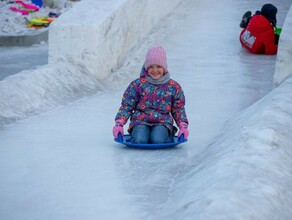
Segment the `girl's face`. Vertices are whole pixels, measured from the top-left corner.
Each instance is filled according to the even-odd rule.
[[[147,70],[148,72],[148,73],[153,80],[157,80],[161,78],[164,74],[164,71],[163,67],[156,65],[153,65],[149,66]]]

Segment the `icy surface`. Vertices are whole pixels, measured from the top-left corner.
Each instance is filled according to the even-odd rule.
[[[43,43],[34,45],[29,47],[0,47],[0,67],[1,71],[0,72],[0,80],[2,80],[7,77],[18,73],[22,71],[23,70],[28,70],[34,68],[36,68],[43,65],[48,64],[48,44],[44,42]]]
[[[241,48],[238,39],[240,30],[238,26],[243,12],[260,8],[264,1],[250,2],[227,0],[214,2],[210,0],[198,1],[185,0],[168,18],[164,19],[145,41],[132,51],[122,67],[111,75],[103,84],[106,89],[99,93],[99,82],[92,78],[80,67],[58,66],[45,66],[28,73],[21,73],[7,78],[1,86],[8,86],[0,94],[7,90],[27,95],[27,101],[40,105],[44,103],[38,98],[30,100],[30,97],[41,97],[49,105],[29,113],[34,116],[3,127],[0,132],[0,216],[4,219],[130,219],[203,219],[231,219],[290,220],[292,216],[291,208],[292,204],[291,185],[292,180],[291,163],[292,102],[291,79],[272,91],[275,62],[276,56],[258,56],[249,54]],[[161,44],[166,48],[171,77],[181,84],[186,94],[187,102],[187,111],[190,121],[190,140],[185,144],[173,149],[152,151],[128,149],[113,142],[111,131],[115,114],[120,104],[122,93],[130,81],[138,76],[148,47],[154,44]],[[11,97],[3,99],[15,107],[6,114],[22,114],[27,105]],[[291,1],[286,0],[279,2],[274,0],[279,10],[278,23],[282,25]],[[42,94],[42,87],[48,86],[52,89],[49,94]],[[54,107],[58,97],[62,106],[48,110],[51,103]],[[69,104],[68,101],[76,99],[85,94],[92,94]],[[219,29],[224,23],[224,30]]]

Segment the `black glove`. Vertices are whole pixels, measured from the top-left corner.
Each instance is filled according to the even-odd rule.
[[[240,23],[240,27],[242,28],[246,28],[248,24],[251,17],[252,13],[251,11],[246,11],[248,12],[245,12]]]

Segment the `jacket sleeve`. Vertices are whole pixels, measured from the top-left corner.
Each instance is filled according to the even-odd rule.
[[[188,124],[188,121],[185,109],[185,98],[184,93],[180,85],[176,85],[176,91],[172,102],[172,106],[171,113],[177,125],[181,124],[180,123],[180,122],[184,122]]]
[[[139,93],[137,92],[137,88],[138,82],[137,80],[131,83],[125,91],[122,98],[121,106],[118,111],[117,116],[116,114],[115,120],[120,119],[124,120],[125,122],[126,123],[128,119],[129,119],[133,112],[136,108],[137,104],[139,100]]]
[[[265,38],[264,37],[265,41],[265,54],[269,55],[273,55],[277,53],[278,47],[279,46],[275,45],[275,35],[273,30],[272,30],[268,32],[267,31]]]

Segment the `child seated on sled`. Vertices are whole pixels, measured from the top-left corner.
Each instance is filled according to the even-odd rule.
[[[275,34],[274,28],[276,28],[277,18],[276,20],[277,9],[274,5],[270,4],[266,4],[262,6],[261,11],[257,11],[252,17],[252,13],[248,10],[243,16],[240,26],[243,29],[240,34],[240,39],[241,45],[245,48],[250,52],[256,54],[262,54],[273,55],[277,53],[279,36],[278,34]]]
[[[178,136],[183,135],[186,140],[189,134],[188,127],[188,121],[185,109],[185,98],[184,93],[180,85],[175,81],[171,79],[167,66],[166,51],[160,46],[156,46],[149,49],[143,66],[139,78],[131,82],[123,95],[121,106],[115,118],[115,125],[113,128],[113,134],[116,139],[119,133],[124,134],[123,127],[130,117],[130,122],[128,131],[132,137],[131,141],[134,143],[156,143],[154,144],[173,142],[173,137],[177,130],[177,129],[173,124],[175,121],[179,128]]]

